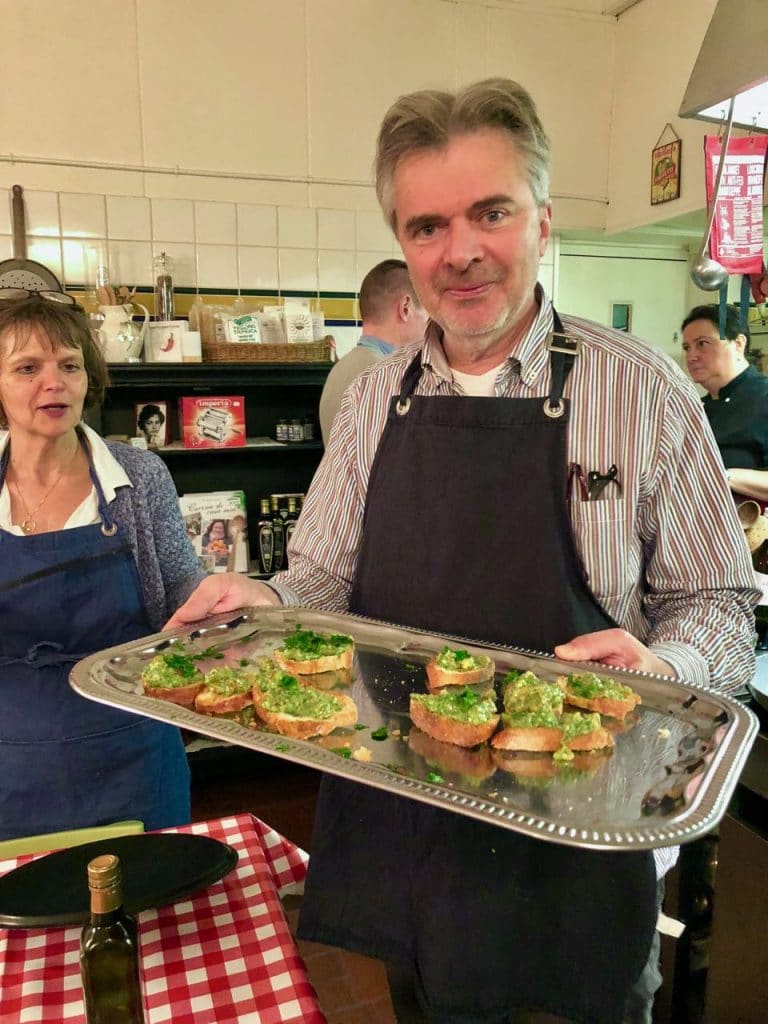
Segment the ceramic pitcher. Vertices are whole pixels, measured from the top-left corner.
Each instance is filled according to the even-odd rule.
[[[109,363],[139,362],[149,319],[149,312],[143,305],[135,302],[125,305],[100,305],[99,309],[104,318],[98,330],[105,359]],[[143,312],[143,321],[141,325],[137,325],[132,318],[135,309]]]

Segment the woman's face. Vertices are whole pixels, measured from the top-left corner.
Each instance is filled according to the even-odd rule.
[[[220,521],[216,521],[212,523],[209,534],[210,539],[222,539],[225,535],[225,530],[224,523]]]
[[[144,421],[144,430],[147,435],[153,437],[157,436],[162,426],[162,418],[157,414],[153,414]]]
[[[688,371],[693,380],[707,390],[710,395],[717,395],[721,387],[725,386],[745,368],[745,361],[743,355],[746,339],[744,335],[740,335],[734,340],[721,339],[718,328],[708,318],[690,322],[683,330],[683,349]]]
[[[38,330],[32,330],[19,347],[15,346],[15,330],[0,339],[0,402],[10,431],[18,436],[54,440],[72,430],[80,421],[88,387],[88,382],[82,350],[61,346],[54,352],[46,335]]]

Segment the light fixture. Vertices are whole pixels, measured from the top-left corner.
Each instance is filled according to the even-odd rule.
[[[730,99],[734,99],[733,125],[755,131],[768,132],[768,0],[718,0],[689,81],[678,115],[722,123],[727,116]]]

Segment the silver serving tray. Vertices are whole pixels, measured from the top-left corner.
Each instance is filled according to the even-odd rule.
[[[601,850],[650,849],[691,840],[715,828],[725,812],[757,730],[757,718],[736,701],[707,689],[647,673],[611,669],[611,675],[640,692],[643,702],[625,723],[613,723],[615,749],[608,754],[580,754],[572,764],[554,762],[551,755],[493,755],[487,745],[468,751],[432,740],[412,726],[408,713],[410,692],[426,692],[425,663],[448,641],[495,657],[498,678],[511,669],[530,669],[546,680],[579,668],[605,672],[604,666],[563,662],[549,655],[510,648],[473,644],[461,638],[434,635],[361,618],[301,608],[254,608],[210,618],[192,631],[179,630],[144,638],[88,657],[74,666],[69,681],[83,697],[157,719],[229,743],[266,753],[545,840]],[[311,630],[349,633],[356,639],[356,651],[351,681],[340,688],[356,701],[360,728],[339,730],[324,738],[303,742],[245,726],[231,719],[210,717],[143,694],[139,675],[149,658],[181,641],[190,652],[213,648],[226,659],[200,663],[202,669],[269,654],[297,624]],[[360,747],[370,751],[371,761],[354,759]],[[388,737],[377,741],[371,734],[384,726]]]

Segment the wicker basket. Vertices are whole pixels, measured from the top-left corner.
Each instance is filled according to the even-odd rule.
[[[332,360],[335,349],[335,343],[332,336],[327,336],[323,341],[309,342],[265,343],[246,343],[228,342],[204,343],[202,347],[203,361],[240,362],[272,362],[276,363],[295,362],[327,362]]]

